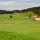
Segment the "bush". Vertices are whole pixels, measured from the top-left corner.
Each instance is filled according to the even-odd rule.
[[[12,18],[12,15],[10,15],[10,18]]]

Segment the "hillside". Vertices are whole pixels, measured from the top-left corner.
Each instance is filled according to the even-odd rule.
[[[0,10],[0,14],[6,14],[17,13],[22,13],[20,12],[25,13],[31,11],[37,14],[40,14],[40,6],[36,7],[34,7],[26,9],[20,10],[12,10],[12,11]]]
[[[26,9],[21,10],[22,13],[23,11],[23,13],[31,11],[37,14],[40,14],[40,6],[36,7],[34,7]]]

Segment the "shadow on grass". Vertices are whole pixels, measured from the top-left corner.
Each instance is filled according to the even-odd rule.
[[[0,31],[0,40],[40,40],[40,32],[33,33],[29,33],[25,35],[24,34],[20,34],[15,32],[10,32],[4,31]]]

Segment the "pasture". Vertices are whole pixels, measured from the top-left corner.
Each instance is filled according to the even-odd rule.
[[[31,20],[33,19],[28,19],[24,16],[20,15],[22,16],[17,15],[13,15],[12,13],[13,18],[10,18],[10,13],[9,15],[7,14],[3,14],[5,15],[0,15],[1,16],[0,19],[0,40],[40,40],[40,20],[39,22],[37,21],[38,22]]]

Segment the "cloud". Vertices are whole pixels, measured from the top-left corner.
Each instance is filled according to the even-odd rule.
[[[9,1],[7,2],[0,2],[0,5],[4,5],[11,4],[15,4],[16,1]]]
[[[23,3],[27,1],[33,1],[31,0],[16,0],[16,2],[20,2]]]
[[[32,7],[39,6],[40,6],[40,0],[17,0],[16,5],[17,9],[23,9]]]
[[[12,10],[14,9],[15,11],[16,7],[16,1],[10,1],[6,2],[0,2],[0,11],[1,9],[8,10],[9,10],[9,7],[11,11]]]
[[[12,0],[12,1],[0,2],[0,9],[4,9],[9,10],[10,7],[10,10],[14,10],[19,9],[19,10],[28,8],[38,6],[40,6],[40,0],[39,1],[37,0],[18,0],[14,1]]]
[[[1,7],[5,6],[6,8],[6,6],[11,7],[13,6],[14,8],[16,5],[16,1],[9,1],[7,2],[0,2],[0,6],[3,6]]]
[[[16,0],[16,2],[23,3],[40,3],[40,0]]]
[[[15,0],[0,0],[0,2],[4,2],[13,1],[17,1]]]

